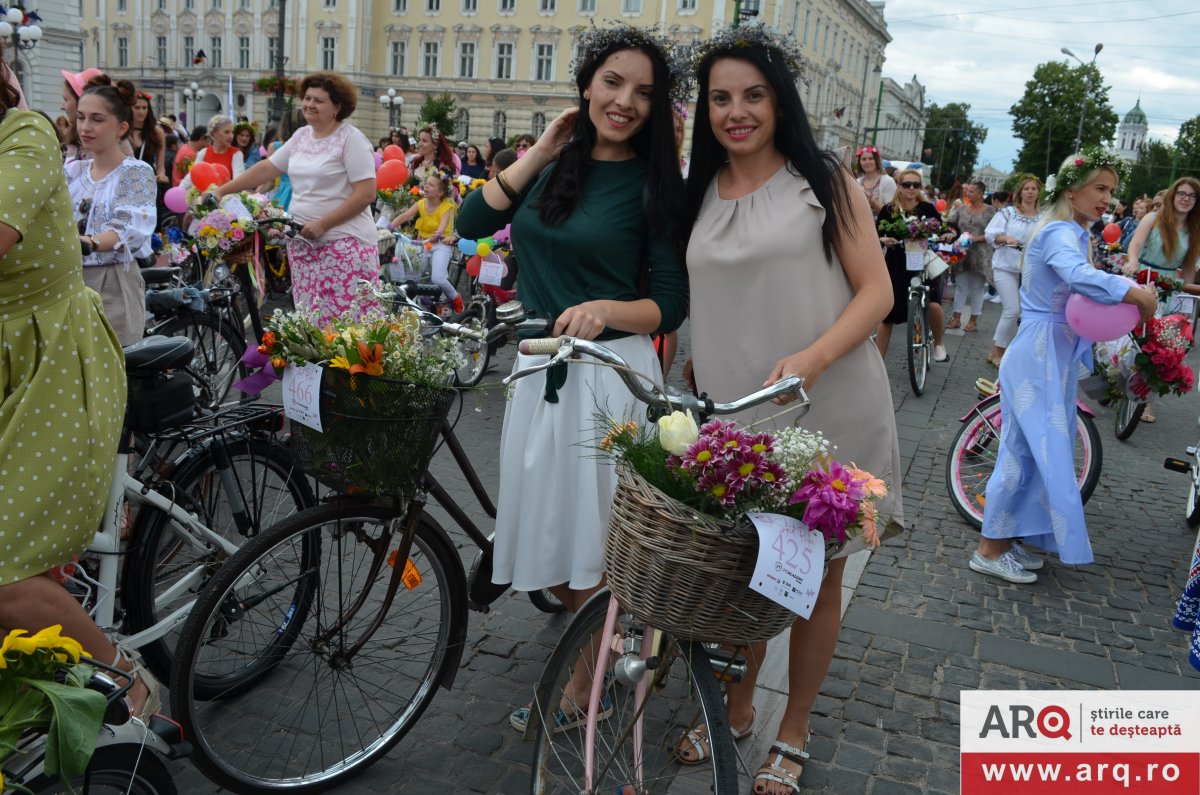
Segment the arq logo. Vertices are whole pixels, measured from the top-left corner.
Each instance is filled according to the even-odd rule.
[[[1023,732],[1030,739],[1044,738],[1071,740],[1070,715],[1065,708],[1053,705],[1047,706],[1036,712],[1031,706],[1020,704],[1008,705],[1008,716],[1000,705],[992,705],[989,709],[979,737],[988,738],[994,731],[1007,740],[1021,738]]]

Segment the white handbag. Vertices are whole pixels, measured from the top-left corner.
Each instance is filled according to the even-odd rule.
[[[926,281],[932,281],[945,273],[950,267],[948,263],[930,249],[926,249],[924,257],[924,262],[923,279]]]

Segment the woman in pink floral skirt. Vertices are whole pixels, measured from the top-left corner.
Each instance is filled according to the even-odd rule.
[[[287,244],[294,302],[299,309],[316,310],[324,319],[349,310],[360,280],[379,281],[377,232],[369,209],[376,196],[375,166],[372,146],[364,134],[344,120],[354,112],[357,101],[356,89],[346,78],[328,71],[308,75],[299,84],[303,113],[308,125],[298,130],[279,150],[214,191],[221,197],[272,181],[287,172],[294,192],[289,212],[304,225],[297,238]]]

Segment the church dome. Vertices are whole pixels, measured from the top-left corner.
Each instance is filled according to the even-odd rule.
[[[1132,124],[1145,125],[1149,123],[1146,115],[1140,107],[1140,98],[1136,103],[1134,108],[1129,111],[1125,116],[1123,122],[1125,124]]]

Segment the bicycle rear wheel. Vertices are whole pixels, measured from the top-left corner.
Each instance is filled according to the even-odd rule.
[[[907,344],[910,383],[916,396],[921,396],[925,389],[929,365],[930,351],[927,337],[928,333],[928,307],[923,299],[924,295],[921,291],[910,291],[908,301]]]
[[[288,447],[273,438],[240,434],[227,438],[217,438],[188,452],[161,491],[213,532],[238,545],[297,512],[313,506],[315,499],[305,474],[294,467]],[[125,610],[125,633],[131,634],[144,630],[194,599],[228,556],[222,549],[206,541],[163,510],[144,504],[138,512],[122,576],[122,605]],[[173,632],[140,648],[151,671],[165,683],[170,675],[177,632]],[[239,530],[239,520],[245,523],[245,535]]]
[[[233,383],[247,373],[240,362],[246,348],[245,336],[241,329],[211,313],[183,311],[154,331],[159,334],[170,336],[186,336],[194,342],[194,356],[189,370],[197,376],[198,402],[201,407],[210,410],[216,410],[226,399]]]
[[[1114,412],[1114,428],[1117,439],[1124,441],[1130,437],[1137,426],[1147,405],[1143,402],[1129,400],[1126,396],[1115,400],[1112,405]]]
[[[249,542],[221,568],[200,597],[182,630],[172,678],[171,709],[193,746],[192,761],[214,782],[239,792],[309,792],[327,789],[360,773],[390,750],[418,720],[440,685],[450,686],[466,634],[465,581],[454,547],[430,516],[420,515],[408,562],[395,560],[402,516],[389,504],[342,499],[299,513]],[[380,613],[395,567],[412,574],[400,585],[386,615]],[[197,682],[222,683],[207,702],[196,696]]]
[[[638,656],[613,652],[610,658],[610,675],[599,707],[609,716],[596,722],[592,787],[585,787],[586,727],[570,726],[587,707],[586,689],[580,699],[564,698],[574,676],[586,685],[606,673],[597,669],[599,645],[615,639],[602,637],[610,601],[607,591],[602,591],[586,603],[567,628],[549,660],[538,685],[533,708],[537,711],[534,767],[531,791],[537,795],[547,793],[678,792],[735,793],[738,787],[735,752],[724,703],[709,657],[701,644],[681,641],[653,630],[650,634],[658,666],[645,672],[641,686],[630,683],[623,666]],[[708,736],[713,754],[697,766],[680,765],[676,752],[689,731],[698,727]],[[629,616],[621,612],[615,634],[645,642],[646,638]],[[645,693],[639,709],[636,693],[640,688]],[[640,717],[640,738],[634,731]],[[641,757],[640,774],[635,759]]]
[[[952,443],[946,466],[947,486],[952,503],[961,516],[977,529],[982,527],[987,484],[994,469],[1000,441],[1001,427],[1000,394],[996,394],[979,403],[957,433]],[[1102,462],[1102,452],[1099,433],[1092,418],[1081,410],[1076,410],[1075,468],[1083,502],[1088,501],[1098,483]]]

